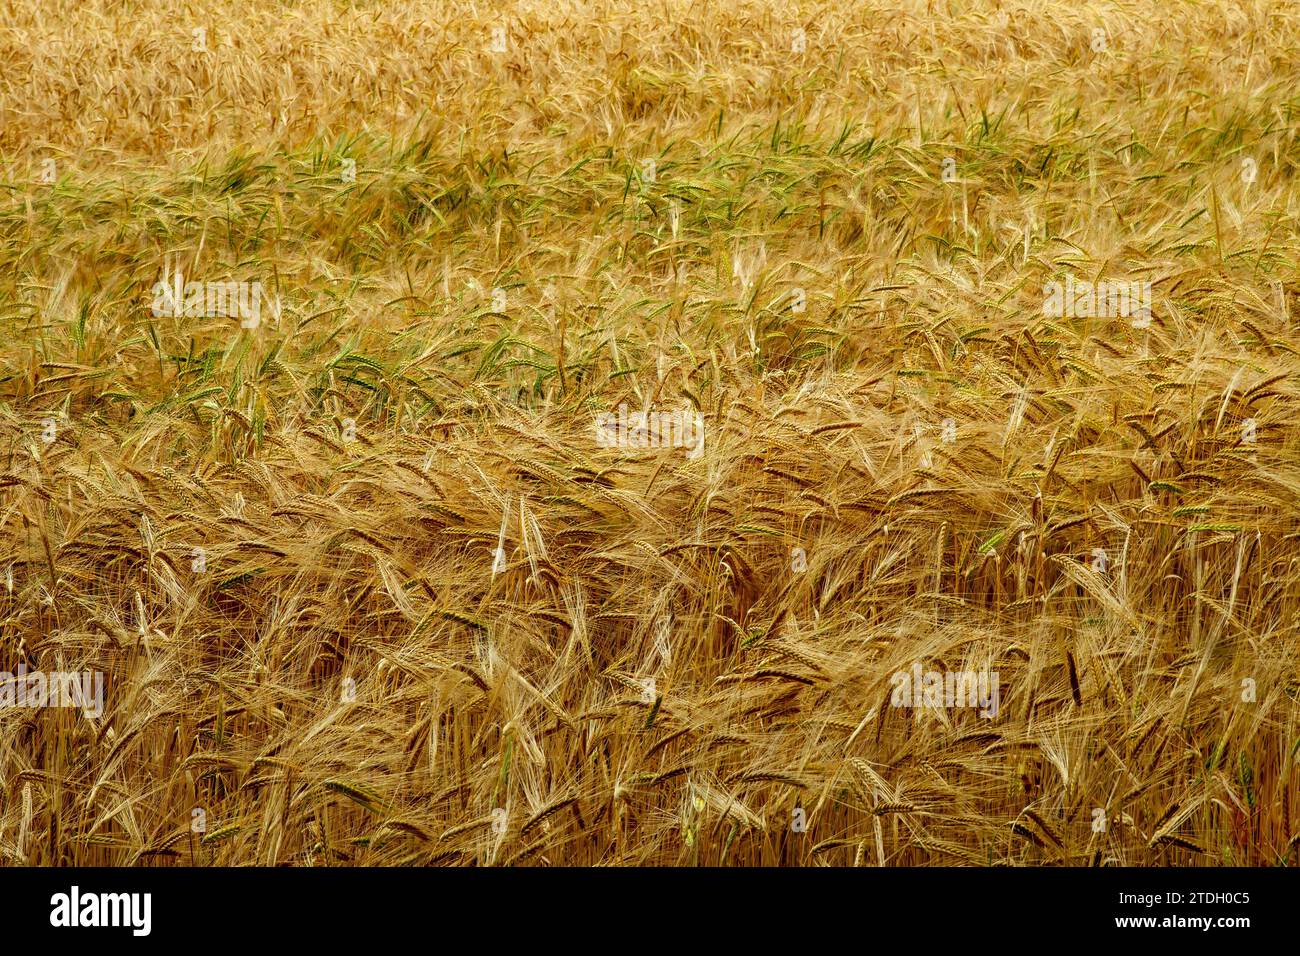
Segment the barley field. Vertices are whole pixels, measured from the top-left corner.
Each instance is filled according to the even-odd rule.
[[[1297,332],[1300,7],[1266,2],[618,2],[5,0],[0,18],[0,766],[0,857],[7,865],[890,866],[1273,866],[1300,863],[1300,516],[1300,336]],[[34,673],[99,675],[100,697],[39,701]]]

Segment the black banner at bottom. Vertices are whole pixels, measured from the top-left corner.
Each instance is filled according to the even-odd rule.
[[[554,945],[593,945],[593,933],[618,933],[624,941],[736,942],[750,937],[765,944],[841,938],[849,921],[861,931],[955,934],[952,944],[974,944],[992,932],[1045,930],[1070,941],[1099,938],[1184,939],[1192,933],[1230,945],[1259,930],[1275,935],[1290,927],[1283,914],[1296,889],[1287,869],[599,869],[209,869],[159,868],[151,869],[0,869],[0,887],[10,918],[9,941],[48,935],[111,938],[118,944],[155,943],[345,945],[442,928],[483,940],[546,932]]]

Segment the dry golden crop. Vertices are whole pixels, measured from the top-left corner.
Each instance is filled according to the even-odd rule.
[[[1299,10],[1271,3],[817,2],[201,2],[13,0],[0,11],[0,586],[0,668],[103,675],[103,707],[24,706],[0,695],[0,856],[10,864],[593,865],[1272,865],[1298,862],[1300,390],[1296,310]],[[980,703],[900,693],[900,679],[974,677]],[[657,448],[624,428],[648,411]]]

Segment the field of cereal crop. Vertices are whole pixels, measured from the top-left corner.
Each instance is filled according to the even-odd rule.
[[[0,21],[0,668],[17,677],[0,686],[0,860],[27,865],[1248,865],[1300,862],[1296,762],[1300,731],[1300,304],[1297,300],[1300,9],[1284,4],[726,2],[193,2],[13,0]]]

